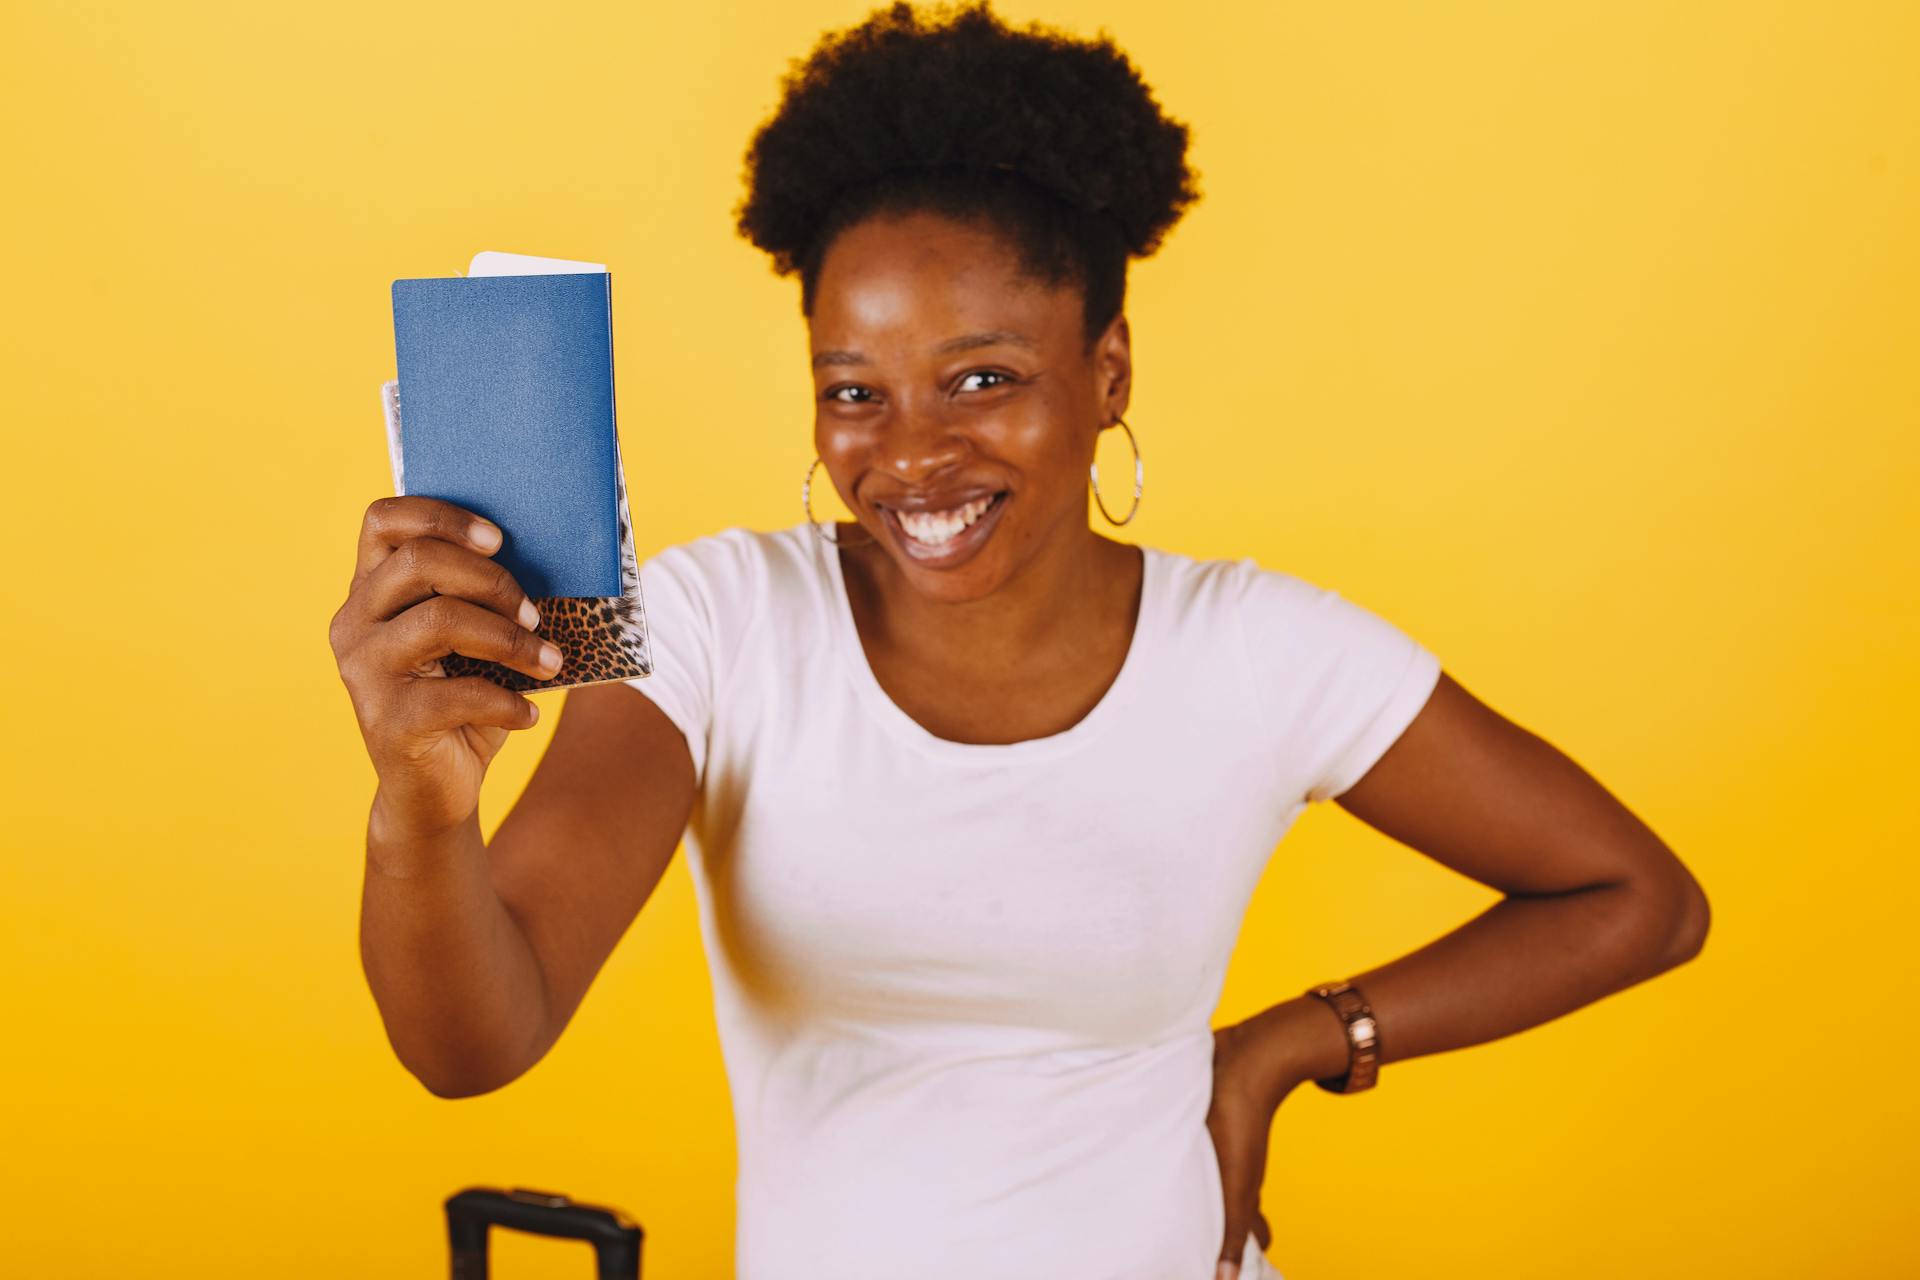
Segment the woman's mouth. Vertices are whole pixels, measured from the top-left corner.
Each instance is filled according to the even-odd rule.
[[[920,512],[901,512],[885,506],[879,506],[885,524],[902,550],[916,562],[934,567],[952,567],[971,557],[990,535],[1011,493],[1005,490],[942,511]]]

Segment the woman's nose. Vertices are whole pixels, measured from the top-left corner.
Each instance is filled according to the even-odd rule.
[[[964,438],[938,413],[922,412],[898,415],[882,434],[878,445],[880,467],[907,485],[919,486],[931,477],[963,460],[970,448]]]

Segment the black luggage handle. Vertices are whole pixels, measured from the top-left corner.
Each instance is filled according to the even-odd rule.
[[[598,1280],[639,1280],[643,1234],[641,1227],[615,1208],[575,1202],[565,1195],[522,1188],[505,1191],[487,1187],[468,1187],[445,1200],[453,1280],[487,1280],[489,1228],[494,1225],[546,1236],[586,1240],[594,1247]]]

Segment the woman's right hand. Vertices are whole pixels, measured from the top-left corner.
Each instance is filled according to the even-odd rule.
[[[530,727],[537,718],[537,706],[524,695],[479,676],[448,677],[438,659],[453,652],[495,662],[541,680],[553,676],[560,666],[559,651],[534,632],[539,620],[533,603],[511,574],[489,556],[501,546],[498,528],[453,503],[418,495],[375,499],[364,513],[350,594],[330,621],[329,639],[379,780],[372,818],[388,838],[433,837],[461,824],[475,812],[484,772],[511,730]],[[552,665],[541,665],[543,649],[552,650]]]

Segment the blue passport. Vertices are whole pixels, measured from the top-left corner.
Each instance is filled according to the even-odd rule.
[[[405,492],[444,499],[484,516],[503,530],[504,540],[494,557],[532,597],[621,597],[622,583],[619,456],[614,413],[610,273],[582,273],[403,279],[392,282],[399,407],[404,426]]]

